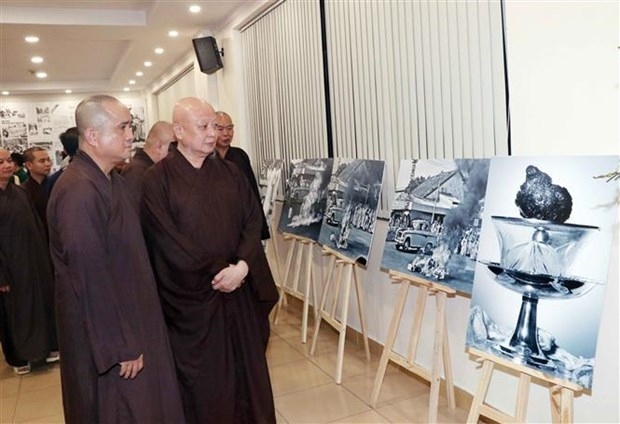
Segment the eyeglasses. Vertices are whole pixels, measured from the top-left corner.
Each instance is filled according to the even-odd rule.
[[[233,131],[234,129],[234,125],[225,126],[221,126],[216,124],[215,127],[216,130],[221,131],[227,130],[228,131]]]

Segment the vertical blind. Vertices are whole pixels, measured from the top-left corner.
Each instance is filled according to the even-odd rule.
[[[256,154],[255,163],[260,164],[266,159],[281,158],[287,163],[296,158],[318,158],[327,157],[327,134],[324,87],[319,4],[315,1],[287,1],[279,4],[257,22],[242,31],[245,82],[248,113],[248,132]]]
[[[243,32],[250,127],[260,155],[258,160],[273,157],[286,159],[324,156],[327,150],[322,57],[320,51],[321,36],[326,39],[333,147],[335,157],[385,160],[387,172],[383,187],[382,211],[390,208],[400,159],[489,157],[508,154],[508,125],[506,100],[501,1],[494,0],[448,1],[378,0],[324,1],[326,33],[320,34],[319,2],[290,0],[282,3]]]

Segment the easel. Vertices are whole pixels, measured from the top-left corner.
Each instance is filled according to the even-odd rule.
[[[468,423],[477,423],[479,416],[482,415],[499,422],[516,423],[526,422],[526,416],[529,388],[533,376],[551,384],[549,388],[552,422],[557,423],[573,423],[573,404],[574,394],[583,391],[582,387],[576,384],[546,375],[541,372],[505,359],[500,358],[470,347],[467,352],[478,357],[483,363],[482,376],[475,394],[467,420]],[[484,403],[495,363],[520,373],[518,391],[514,416],[509,415],[491,406]]]
[[[414,276],[390,270],[389,276],[396,282],[401,284],[396,306],[392,316],[387,338],[381,358],[370,400],[371,406],[376,407],[389,360],[430,382],[430,402],[428,412],[428,423],[436,423],[438,411],[440,386],[441,381],[440,372],[441,360],[444,368],[448,404],[451,409],[456,408],[445,313],[446,297],[455,295],[455,290],[440,284],[418,278]],[[435,327],[435,333],[433,353],[433,364],[430,372],[414,362],[418,346],[426,301],[429,296],[435,296],[436,300]],[[419,290],[414,311],[414,317],[408,349],[407,358],[395,352],[393,348],[407,297],[410,285],[418,286]]]
[[[274,324],[277,324],[280,310],[287,294],[303,301],[302,329],[301,330],[301,342],[305,344],[307,340],[308,315],[310,291],[312,288],[313,301],[316,304],[316,289],[313,282],[313,247],[316,243],[309,239],[292,234],[284,233],[284,239],[292,242],[288,252],[284,277],[279,288],[280,290],[280,296],[274,317]],[[300,273],[304,251],[305,253],[305,288],[303,293],[298,290],[300,277]],[[295,268],[295,273],[293,278],[292,285],[287,284],[289,279],[293,258],[296,251]],[[315,319],[317,313],[315,304],[314,311]]]
[[[363,296],[359,277],[357,271],[356,262],[329,248],[323,247],[323,253],[331,257],[329,272],[325,281],[318,311],[313,340],[309,355],[313,355],[316,347],[321,321],[323,319],[330,325],[339,332],[339,339],[335,382],[341,385],[344,354],[344,346],[346,338],[347,321],[351,284],[354,280],[357,298],[360,323],[363,337],[366,356],[369,361],[370,353],[364,318]],[[329,290],[332,286],[333,282],[333,296],[330,310],[326,310],[325,307]],[[341,303],[342,316],[339,321],[337,317],[337,308],[339,299]],[[344,294],[340,300],[340,289],[343,278],[343,270],[344,272]],[[333,271],[335,267],[338,267],[337,278],[332,280]]]

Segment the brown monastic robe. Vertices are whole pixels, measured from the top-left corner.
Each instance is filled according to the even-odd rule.
[[[223,159],[233,162],[246,177],[259,203],[261,202],[260,192],[256,178],[248,155],[243,149],[236,147],[230,146]],[[261,239],[265,240],[270,238],[269,227],[263,212],[262,217]]]
[[[53,308],[54,281],[45,232],[27,192],[10,181],[5,190],[0,189],[0,285],[10,285],[10,292],[0,294],[0,329],[5,356],[10,365],[16,366],[23,365],[23,361],[43,359],[53,350],[57,350],[56,332]]]
[[[145,177],[141,209],[144,230],[156,277],[180,381],[186,417],[189,423],[257,423],[276,422],[271,385],[264,352],[269,334],[268,314],[279,297],[260,240],[262,210],[246,179],[235,165],[214,154],[205,159],[200,169],[195,169],[176,148],[172,148],[167,157],[150,168]],[[242,259],[248,263],[249,271],[245,284],[228,294],[213,290],[211,283],[214,276],[222,269]]]
[[[67,423],[102,423],[125,422],[150,423],[184,423],[180,395],[160,304],[137,214],[121,176],[113,172],[107,177],[86,153],[79,151],[55,186],[48,205],[48,217],[51,251],[57,277],[56,306],[61,362],[61,376],[65,419]],[[137,359],[141,353],[144,357],[144,367],[134,380],[125,380],[119,376],[119,362]]]
[[[129,189],[137,209],[139,206],[142,190],[142,183],[147,169],[155,163],[148,154],[142,149],[137,149],[136,152],[131,160],[123,169],[121,173],[125,180],[125,184]]]

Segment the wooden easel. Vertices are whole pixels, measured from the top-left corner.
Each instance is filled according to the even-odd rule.
[[[407,370],[421,377],[430,382],[430,402],[428,412],[428,423],[437,423],[441,377],[440,372],[441,361],[443,364],[449,408],[454,409],[456,405],[452,375],[445,310],[446,297],[455,295],[455,290],[440,284],[395,271],[390,271],[390,277],[401,284],[396,306],[392,316],[387,338],[380,361],[370,401],[372,407],[376,406],[387,368],[388,362],[392,361]],[[435,333],[433,353],[433,364],[430,372],[414,362],[418,346],[426,301],[429,296],[435,296],[436,300],[435,327]],[[395,352],[393,348],[407,297],[410,285],[418,286],[419,290],[414,312],[414,317],[408,349],[407,358]]]
[[[321,320],[325,320],[330,325],[339,332],[339,339],[335,382],[341,385],[344,356],[344,346],[346,338],[347,321],[351,284],[353,280],[355,285],[361,329],[363,337],[366,356],[369,361],[370,353],[364,318],[365,314],[361,284],[357,271],[356,262],[325,246],[322,253],[330,256],[330,265],[328,274],[324,284],[320,305],[318,311],[313,340],[309,355],[313,355],[316,347]],[[330,310],[324,309],[331,287],[333,296]],[[340,300],[342,314],[339,321],[337,315],[337,308]],[[344,272],[344,292],[340,297],[340,289]],[[334,268],[338,268],[336,280],[332,279]]]
[[[302,329],[301,330],[301,342],[305,344],[307,340],[308,317],[310,290],[312,290],[314,305],[314,314],[315,320],[317,315],[316,304],[316,289],[313,280],[313,247],[316,243],[309,239],[295,235],[289,234],[284,234],[284,239],[292,243],[288,252],[284,277],[280,286],[280,296],[274,317],[274,325],[277,324],[280,310],[287,294],[303,301]],[[302,265],[302,260],[305,253],[305,286],[303,293],[299,291],[300,272]],[[296,252],[294,270],[294,276],[290,285],[289,278],[292,266],[294,253]]]
[[[549,390],[552,422],[557,423],[573,423],[573,404],[574,394],[583,391],[582,387],[573,383],[546,375],[541,372],[505,359],[500,358],[479,350],[469,347],[467,352],[478,357],[478,360],[483,361],[482,375],[467,419],[467,423],[477,423],[480,415],[485,416],[499,422],[514,423],[521,423],[526,422],[527,405],[530,385],[533,376],[550,384]],[[491,406],[484,403],[495,363],[519,373],[519,384],[515,410],[515,415],[511,416]]]
[[[273,230],[273,221],[269,227],[270,238],[266,240],[265,247],[266,256],[274,277],[274,279],[279,290],[283,284],[282,275],[282,271],[280,263],[280,258],[278,246],[276,241],[275,234]]]

